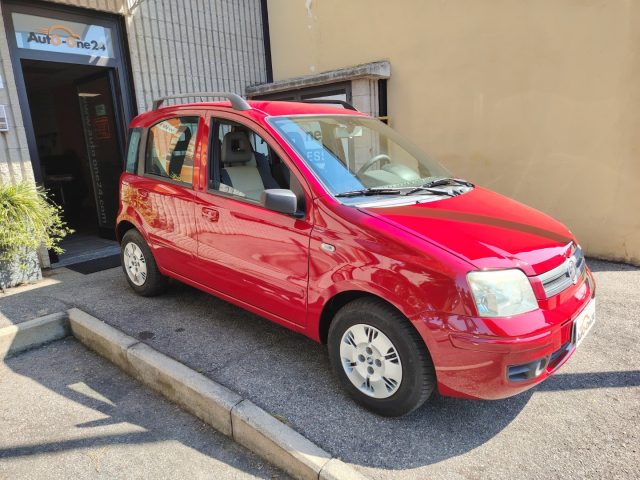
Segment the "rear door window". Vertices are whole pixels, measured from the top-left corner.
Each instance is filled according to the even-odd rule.
[[[193,178],[193,166],[199,116],[186,116],[168,119],[158,123],[149,129],[148,139],[145,163],[145,173],[155,175],[185,184],[191,185]]]

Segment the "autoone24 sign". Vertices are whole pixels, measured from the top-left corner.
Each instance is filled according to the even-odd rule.
[[[111,29],[102,26],[86,24],[17,13],[13,13],[12,18],[18,48],[105,58],[114,58]]]

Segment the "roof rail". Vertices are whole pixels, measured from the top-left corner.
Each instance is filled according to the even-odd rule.
[[[191,93],[186,93],[166,96],[153,100],[152,109],[156,110],[167,100],[172,99],[194,97],[220,97],[228,99],[231,103],[232,108],[243,111],[252,109],[251,107],[244,98],[237,94],[226,92],[195,92]]]
[[[357,109],[351,104],[345,101],[334,99],[335,100],[327,99],[304,99],[298,101],[303,103],[326,104],[331,104],[340,105],[344,108],[350,110],[357,111]],[[291,100],[296,102],[299,100]]]

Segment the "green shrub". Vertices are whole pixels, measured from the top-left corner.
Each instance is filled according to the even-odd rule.
[[[26,255],[43,245],[47,248],[58,253],[62,253],[59,243],[66,235],[72,232],[61,217],[61,208],[47,200],[46,191],[27,182],[22,182],[15,185],[0,186],[0,259],[9,262],[19,261],[21,256]]]

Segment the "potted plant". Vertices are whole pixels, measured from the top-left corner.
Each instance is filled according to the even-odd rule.
[[[41,272],[36,251],[42,246],[57,253],[63,253],[58,243],[71,231],[61,217],[61,208],[48,201],[45,190],[36,187],[31,183],[24,181],[14,185],[0,185],[0,288],[4,289],[16,285],[35,281],[41,278]]]

